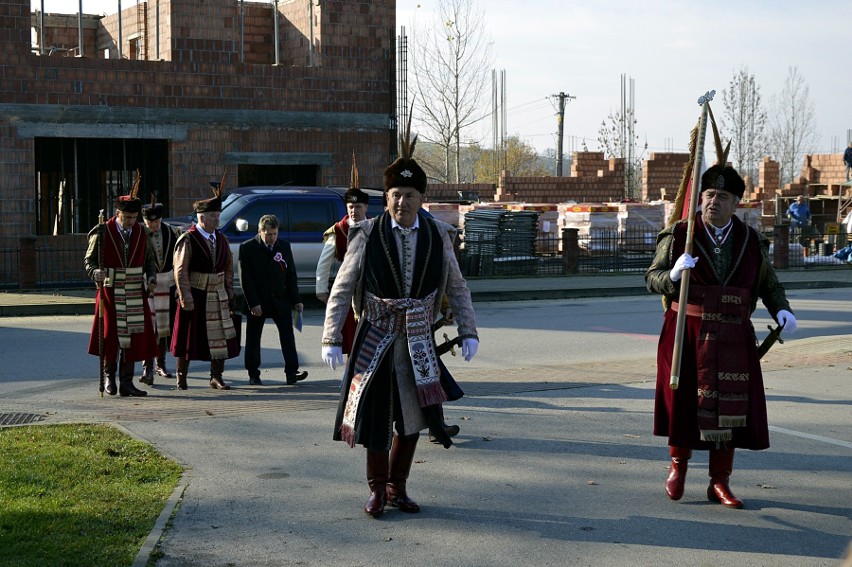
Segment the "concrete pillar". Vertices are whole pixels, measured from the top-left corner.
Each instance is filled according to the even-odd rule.
[[[773,227],[773,268],[785,269],[789,267],[789,225],[780,224]]]
[[[30,236],[25,237],[21,237],[19,241],[19,287],[22,289],[31,289],[36,287],[37,280],[36,259],[36,237]]]
[[[579,229],[575,228],[564,228],[561,233],[562,239],[562,257],[563,261],[562,274],[575,274],[578,270],[578,259],[580,254],[579,239]]]

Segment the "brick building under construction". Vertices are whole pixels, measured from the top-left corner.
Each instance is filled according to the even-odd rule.
[[[142,173],[140,196],[146,202],[152,194],[167,205],[168,214],[186,214],[194,200],[210,196],[209,182],[227,173],[226,186],[261,184],[348,185],[352,151],[357,154],[363,185],[380,185],[382,171],[396,153],[394,36],[395,0],[254,3],[229,0],[165,0],[142,2],[110,16],[31,14],[30,0],[8,0],[0,4],[0,77],[0,208],[5,222],[0,226],[0,249],[16,251],[0,263],[3,280],[17,279],[19,239],[32,237],[36,249],[51,235],[81,235],[97,222],[98,211],[130,187],[135,169]],[[54,248],[68,247],[54,240]]]

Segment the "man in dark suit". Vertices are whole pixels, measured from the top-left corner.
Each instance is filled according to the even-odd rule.
[[[294,336],[291,309],[302,312],[303,308],[298,289],[297,276],[290,243],[278,239],[279,221],[274,215],[265,215],[259,220],[258,233],[256,237],[241,244],[239,252],[239,275],[244,297],[243,313],[247,316],[245,355],[245,367],[249,375],[249,385],[262,385],[260,378],[260,344],[262,331],[266,318],[272,318],[277,327],[283,356],[287,385],[306,379],[308,371],[300,371]]]

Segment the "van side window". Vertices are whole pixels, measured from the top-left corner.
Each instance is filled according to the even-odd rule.
[[[306,201],[292,202],[289,204],[290,210],[290,232],[317,232],[321,233],[340,219],[335,217],[337,216],[333,205],[330,201],[325,200],[323,201]]]
[[[239,234],[236,229],[236,219],[243,219],[247,221],[249,226],[248,231],[249,234],[257,234],[258,222],[263,215],[272,214],[278,218],[280,223],[279,232],[286,234],[287,230],[287,218],[285,204],[280,202],[276,203],[266,203],[257,203],[249,206],[235,216],[231,223],[226,229],[226,235],[230,236]]]

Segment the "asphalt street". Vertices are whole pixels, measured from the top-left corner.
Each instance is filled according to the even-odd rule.
[[[364,478],[364,452],[330,440],[340,376],[318,364],[322,311],[308,311],[304,331],[297,339],[309,379],[296,386],[284,385],[274,325],[264,330],[265,387],[248,387],[241,358],[227,363],[225,377],[235,388],[225,393],[208,389],[205,365],[192,364],[188,392],[178,392],[161,378],[146,399],[96,397],[95,359],[84,354],[91,316],[0,317],[0,341],[12,347],[3,354],[4,374],[0,381],[0,415],[41,423],[106,421],[146,440],[187,467],[184,481],[137,561],[143,566],[157,540],[162,554],[156,566],[301,566],[422,565],[451,566],[532,565],[643,566],[661,565],[837,566],[852,538],[852,390],[852,330],[845,318],[852,308],[844,289],[791,291],[803,314],[801,335],[775,347],[764,360],[772,446],[768,451],[738,453],[731,487],[746,503],[745,510],[730,510],[706,501],[707,458],[699,452],[691,462],[684,499],[668,501],[662,488],[668,460],[664,440],[651,436],[655,344],[661,318],[657,297],[622,297],[603,306],[598,299],[477,303],[478,323],[484,340],[477,358],[470,365],[449,356],[448,363],[467,395],[447,407],[447,420],[462,427],[455,446],[446,450],[421,438],[408,489],[424,510],[411,516],[390,508],[379,520],[366,517],[361,509],[369,493]],[[50,356],[39,359],[37,344],[50,345]]]

